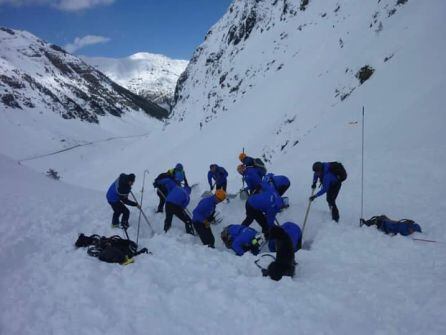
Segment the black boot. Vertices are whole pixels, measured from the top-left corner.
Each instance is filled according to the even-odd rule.
[[[338,209],[336,205],[333,205],[331,208],[332,218],[335,222],[339,222],[339,213]]]

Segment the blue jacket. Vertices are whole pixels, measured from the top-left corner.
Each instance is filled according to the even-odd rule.
[[[178,186],[177,185],[173,178],[166,177],[158,181],[158,185],[166,189],[168,193],[174,188]]]
[[[247,167],[243,175],[243,178],[247,185],[247,189],[251,192],[255,190],[261,185],[262,179],[260,171],[257,168],[253,167]]]
[[[295,252],[299,250],[298,245],[299,239],[300,241],[302,237],[302,233],[300,227],[296,224],[291,222],[287,222],[281,225],[281,226],[286,233],[291,239],[294,249]],[[276,251],[276,244],[274,239],[270,239],[269,244],[268,242],[269,249],[272,253]]]
[[[114,204],[120,201],[128,205],[133,206],[137,206],[137,203],[128,199],[128,196],[131,191],[131,188],[129,184],[129,175],[121,174],[110,186],[107,192],[106,196],[107,200],[110,204]]]
[[[327,192],[332,184],[336,182],[340,182],[336,175],[331,172],[329,166],[330,168],[330,163],[322,163],[323,165],[323,175],[320,177],[315,173],[313,177],[313,184],[317,183],[318,178],[321,180],[322,186],[321,190],[316,194],[316,198],[322,195]]]
[[[193,215],[192,220],[195,222],[200,222],[202,223],[210,217],[214,212],[216,207],[217,201],[214,195],[211,195],[211,196],[203,198],[198,204],[194,210],[193,211]]]
[[[209,170],[207,178],[208,178],[208,181],[211,188],[212,186],[212,179],[214,179],[216,183],[217,187],[218,186],[225,184],[227,181],[228,172],[222,167],[219,166],[215,164],[216,168],[215,172],[212,172],[212,170]]]
[[[285,176],[279,175],[275,175],[271,173],[268,173],[262,180],[262,190],[265,190],[278,191],[279,188],[285,186],[289,186],[290,184],[290,180]]]
[[[379,229],[383,231],[387,234],[398,234],[398,233],[404,236],[410,235],[414,232],[422,232],[421,228],[418,224],[414,223],[409,223],[411,224],[406,223],[390,221],[391,220],[387,220],[382,223],[382,225],[378,226],[378,230]]]
[[[243,246],[250,246],[253,240],[258,232],[252,228],[241,225],[230,225],[228,228],[228,233],[232,242],[231,244],[231,248],[238,256],[242,256],[247,250]]]
[[[275,192],[267,191],[257,194],[255,194],[249,197],[247,202],[255,209],[259,210],[265,214],[267,221],[268,227],[273,226],[276,215],[284,205],[282,198]]]
[[[189,187],[185,187],[175,186],[168,194],[166,198],[166,202],[174,204],[184,209],[186,208],[190,201],[190,189]]]

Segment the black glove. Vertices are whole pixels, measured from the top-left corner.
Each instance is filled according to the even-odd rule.
[[[309,201],[313,201],[315,198],[316,200],[316,197],[318,196],[314,195],[309,197]]]
[[[312,189],[315,189],[316,187],[316,183],[313,183],[311,186]]]

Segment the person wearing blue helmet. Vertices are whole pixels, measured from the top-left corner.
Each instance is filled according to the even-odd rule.
[[[172,174],[176,182],[180,185],[184,184],[184,186],[189,186],[185,173],[183,165],[181,163],[177,163],[175,167],[174,168],[169,170],[168,172]]]
[[[169,192],[166,198],[166,215],[164,225],[164,231],[167,232],[171,227],[172,220],[174,215],[184,222],[186,229],[186,233],[194,235],[191,218],[186,214],[185,210],[190,201],[190,197],[191,189],[187,186],[183,187],[179,186],[174,186]]]

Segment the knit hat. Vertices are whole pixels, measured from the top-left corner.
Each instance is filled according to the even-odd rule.
[[[322,172],[323,168],[323,164],[320,162],[316,162],[314,163],[312,168],[314,172]]]
[[[132,182],[136,181],[135,180],[135,174],[132,173],[128,175],[128,180]]]

